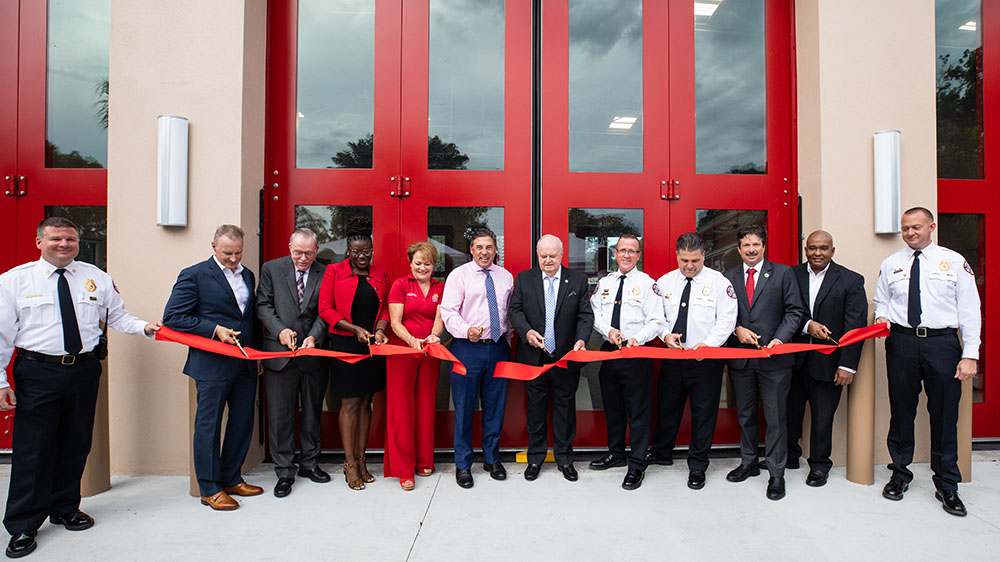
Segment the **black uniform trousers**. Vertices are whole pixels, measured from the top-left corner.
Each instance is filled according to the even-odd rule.
[[[552,368],[533,380],[526,381],[525,386],[527,397],[527,417],[526,424],[529,436],[529,446],[526,460],[530,464],[540,464],[544,462],[548,446],[548,431],[547,424],[549,397],[550,393],[552,397],[552,418],[553,450],[557,466],[565,466],[573,463],[573,450],[572,445],[576,431],[576,395],[580,378],[580,367],[578,363],[572,369]],[[543,355],[543,364],[555,362],[557,358],[550,358]]]
[[[73,365],[46,363],[17,356],[13,366],[17,407],[13,426],[11,472],[4,524],[10,535],[29,530],[37,530],[47,516],[62,516],[79,509],[81,497],[80,482],[91,446],[96,403],[100,385],[101,363],[94,357],[81,360]]]
[[[701,361],[693,360],[663,360],[658,379],[658,419],[650,446],[651,450],[660,458],[671,458],[683,415],[685,403],[690,396],[692,426],[688,457],[688,470],[706,471],[709,465],[708,454],[712,444],[717,420],[723,374],[723,361],[706,359]]]
[[[808,402],[811,414],[810,439],[808,462],[810,469],[828,473],[833,466],[830,456],[832,452],[832,439],[834,418],[841,399],[843,387],[837,385],[832,381],[817,380],[810,375],[807,367],[794,371],[790,388],[787,409],[788,461],[797,461],[801,456],[803,451],[799,442],[802,436],[806,402]]]
[[[298,463],[303,469],[311,469],[317,466],[321,447],[321,423],[322,405],[329,378],[328,364],[321,358],[300,357],[289,361],[281,370],[265,369],[266,398],[270,452],[278,478],[294,478],[297,471],[294,460],[295,446],[295,413],[301,401],[301,414],[299,435],[301,447]]]
[[[619,359],[617,360],[603,361],[599,371],[599,378],[606,419],[609,452],[619,459],[626,458],[626,428],[629,436],[630,453],[627,459],[629,469],[645,470],[646,466],[645,458],[650,440],[651,388],[652,359]],[[601,351],[613,351],[618,347],[606,341],[602,346]]]
[[[745,369],[730,369],[729,373],[736,401],[737,415],[740,426],[740,439],[741,461],[743,465],[752,466],[758,462],[759,425],[758,402],[762,408],[766,422],[765,439],[765,456],[769,473],[773,477],[783,477],[787,456],[787,401],[792,375],[792,368],[768,370],[759,367],[760,363],[768,359],[750,359]]]
[[[892,463],[888,466],[895,478],[911,482],[914,474],[907,468],[914,458],[914,421],[922,384],[927,397],[927,406],[931,427],[931,467],[934,473],[933,480],[937,489],[942,491],[955,490],[962,478],[958,465],[957,425],[962,382],[953,377],[961,357],[961,347],[956,334],[920,338],[914,335],[891,332],[885,343],[886,352],[889,400],[891,414],[887,444]]]

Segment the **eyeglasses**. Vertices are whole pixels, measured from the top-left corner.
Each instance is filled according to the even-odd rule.
[[[373,255],[373,250],[369,248],[370,249],[358,250],[349,250],[348,253],[353,257],[369,257]]]
[[[625,249],[619,249],[615,248],[616,254],[619,254],[625,256],[629,256],[637,254],[641,253],[640,252],[639,250]]]
[[[300,257],[310,257],[315,256],[317,252],[313,251],[307,251],[303,252],[303,251],[292,250],[291,253],[292,256],[297,258]]]

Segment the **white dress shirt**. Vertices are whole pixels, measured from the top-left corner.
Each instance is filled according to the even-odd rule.
[[[821,287],[826,274],[830,266],[831,261],[824,269],[817,273],[812,269],[811,265],[807,265],[806,269],[808,273],[809,283],[809,313],[810,317],[814,316],[815,310],[815,302],[819,291]],[[805,323],[802,330],[802,334],[808,335],[808,325],[811,320]]]
[[[721,347],[733,332],[736,325],[738,310],[736,294],[729,280],[721,273],[705,266],[691,281],[691,290],[689,295],[686,339],[680,344],[687,349],[699,343],[715,347]],[[680,308],[682,294],[687,283],[686,278],[679,268],[662,276],[654,286],[654,292],[660,297],[665,320],[665,328],[660,337],[665,341],[667,335],[674,332],[674,328]]]
[[[15,347],[52,356],[65,355],[62,324],[58,294],[58,275],[56,267],[41,259],[14,268],[0,276],[0,389],[9,387],[5,369],[11,358]],[[65,269],[80,332],[83,352],[89,352],[94,349],[102,332],[99,322],[107,315],[109,327],[128,334],[143,334],[147,322],[127,312],[109,274],[89,263],[73,261]]]
[[[961,255],[931,242],[919,255],[921,318],[920,327],[935,329],[958,328],[961,332],[963,347],[962,358],[979,359],[981,324],[981,304],[973,270]],[[886,318],[892,323],[910,327],[907,319],[910,272],[915,251],[908,246],[895,252],[883,261],[876,286],[876,294],[873,300],[876,318]]]
[[[641,346],[662,334],[665,322],[659,297],[653,292],[654,280],[645,273],[634,268],[626,274],[623,288],[620,318],[620,331],[625,341],[634,338]],[[596,290],[591,297],[591,303],[595,316],[594,329],[608,341],[616,294],[618,290],[620,273],[615,271],[600,279]]]
[[[242,275],[244,267],[239,263],[235,271],[225,266],[213,254],[213,258],[222,271],[228,282],[233,292],[241,312],[244,313],[250,297],[250,291],[245,282]]]

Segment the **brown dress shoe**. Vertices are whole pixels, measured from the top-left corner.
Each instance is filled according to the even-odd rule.
[[[263,494],[263,488],[258,486],[251,485],[243,481],[238,484],[230,487],[224,488],[225,492],[231,495],[248,496],[253,496]]]
[[[224,511],[234,510],[240,507],[239,503],[224,491],[221,491],[209,497],[201,497],[201,503],[210,507],[215,510]]]

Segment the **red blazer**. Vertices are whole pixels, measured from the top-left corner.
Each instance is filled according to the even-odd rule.
[[[329,324],[329,333],[351,336],[355,334],[334,327],[341,318],[353,323],[350,314],[353,301],[358,284],[359,277],[352,273],[349,258],[337,263],[327,267],[320,287],[318,305],[320,317]],[[379,309],[377,320],[389,321],[386,303],[389,289],[389,278],[387,272],[372,264],[369,268],[369,275],[367,280],[378,296],[379,302]]]

